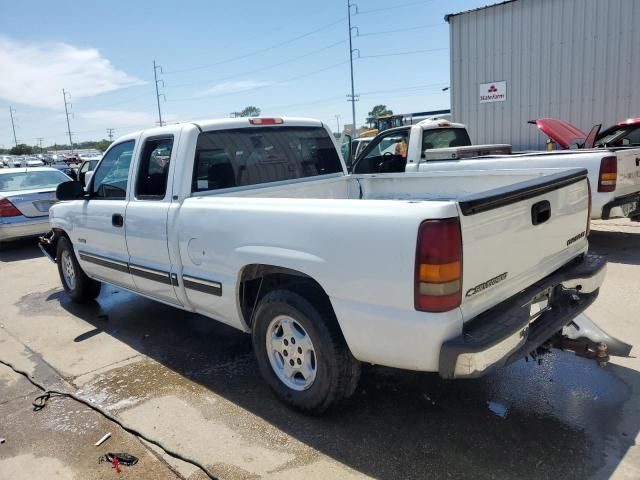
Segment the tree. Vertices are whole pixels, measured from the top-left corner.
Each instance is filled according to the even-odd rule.
[[[14,147],[10,149],[9,153],[12,155],[29,155],[33,153],[34,153],[34,148],[25,144],[19,144]]]
[[[257,107],[253,106],[246,106],[242,111],[238,112],[234,112],[234,116],[239,117],[255,117],[260,116],[261,113],[261,109]]]
[[[111,144],[111,142],[107,140],[102,140],[95,143],[95,147],[94,148],[102,152],[104,152]]]
[[[386,105],[381,104],[373,107],[371,111],[368,113],[368,117],[371,119],[382,116],[393,115],[393,111],[391,109],[387,109]]]

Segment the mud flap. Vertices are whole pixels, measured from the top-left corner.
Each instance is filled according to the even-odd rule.
[[[578,355],[583,357],[596,359],[602,367],[608,362],[610,356],[628,357],[633,346],[611,336],[593,322],[589,317],[584,314],[580,314],[568,326],[564,327],[558,340],[556,346],[564,350],[574,351]]]

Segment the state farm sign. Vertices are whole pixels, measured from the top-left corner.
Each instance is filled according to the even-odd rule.
[[[493,82],[480,84],[479,92],[480,98],[480,103],[484,103],[505,101],[507,97],[507,85],[506,81],[500,81],[498,82]]]

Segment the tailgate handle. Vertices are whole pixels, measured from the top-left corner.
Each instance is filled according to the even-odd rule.
[[[541,224],[545,222],[550,218],[551,214],[551,206],[549,201],[546,200],[535,203],[532,207],[531,212],[531,219],[533,225],[537,225]]]

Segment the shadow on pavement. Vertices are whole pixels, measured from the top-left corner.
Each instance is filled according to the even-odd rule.
[[[300,441],[362,473],[381,479],[426,478],[587,478],[600,468],[600,476],[609,477],[640,430],[640,416],[622,416],[630,408],[637,410],[640,375],[636,371],[617,366],[602,369],[593,362],[562,352],[555,352],[544,358],[542,365],[522,361],[483,379],[445,382],[436,375],[401,371],[378,367],[365,367],[358,392],[344,410],[319,417],[301,415],[279,402],[260,377],[252,352],[249,336],[204,317],[188,313],[108,287],[104,289],[97,302],[86,306],[73,305],[63,292],[50,293],[40,301],[59,303],[68,311],[94,327],[74,340],[81,341],[103,330],[182,376],[194,381],[254,414]]]
[[[0,243],[0,262],[12,262],[32,259],[44,256],[37,246],[37,238],[30,238],[27,239],[5,242]]]
[[[594,230],[590,233],[589,240],[589,248],[591,252],[599,254],[606,255],[608,261],[614,263],[622,263],[632,265],[640,265],[640,235],[637,233],[632,233],[613,231]]]

